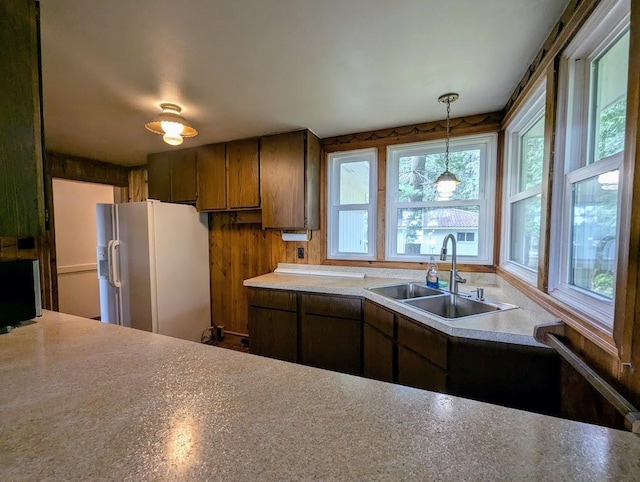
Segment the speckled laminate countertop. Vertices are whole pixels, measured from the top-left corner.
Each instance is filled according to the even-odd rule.
[[[347,480],[594,480],[640,480],[640,437],[624,432],[269,359],[47,311],[36,323],[0,336],[0,480]]]
[[[244,286],[333,294],[361,296],[451,336],[537,346],[542,346],[533,339],[534,327],[539,324],[556,321],[555,317],[538,306],[494,274],[465,274],[469,279],[468,283],[460,286],[460,291],[470,291],[478,287],[484,288],[485,299],[519,305],[517,310],[483,314],[478,316],[448,320],[435,316],[406,304],[377,294],[366,289],[409,281],[424,281],[424,272],[413,270],[396,270],[357,268],[350,271],[360,271],[366,273],[365,278],[355,278],[284,273],[271,273],[245,280]],[[316,267],[329,273],[334,269],[344,270],[349,268]],[[291,270],[296,270],[296,265],[281,265]]]

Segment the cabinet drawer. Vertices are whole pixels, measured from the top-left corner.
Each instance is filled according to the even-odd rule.
[[[267,289],[256,289],[254,288],[249,290],[249,305],[252,306],[262,307],[280,310],[296,312],[297,310],[297,293],[288,291]]]
[[[304,294],[301,297],[301,309],[302,313],[357,320],[362,320],[362,302],[361,298],[324,295]]]
[[[448,340],[447,336],[441,334],[427,327],[407,319],[401,316],[397,316],[398,330],[398,334],[397,339],[399,344],[409,348],[438,366],[445,369],[448,367],[447,361],[448,355]]]
[[[378,305],[367,300],[364,301],[364,322],[374,327],[390,337],[394,337],[394,313]]]

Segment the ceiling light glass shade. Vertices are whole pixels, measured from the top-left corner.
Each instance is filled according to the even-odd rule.
[[[434,183],[436,187],[439,197],[446,199],[451,198],[457,186],[460,182],[453,173],[447,170],[442,173]]]
[[[144,126],[150,131],[163,136],[163,140],[168,144],[173,145],[181,145],[184,137],[193,137],[198,134],[197,130],[188,124],[188,123],[180,113],[182,108],[174,104],[164,103],[160,105],[162,112],[152,121]]]
[[[165,134],[163,137],[164,142],[170,145],[177,146],[177,145],[181,145],[183,142],[183,137],[180,135]]]

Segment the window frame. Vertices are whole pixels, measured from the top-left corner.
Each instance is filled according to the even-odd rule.
[[[520,190],[521,171],[521,134],[525,133],[539,121],[546,113],[546,95],[547,89],[546,78],[542,78],[533,89],[531,94],[526,102],[505,128],[504,165],[504,185],[503,190],[504,200],[502,206],[502,228],[500,262],[501,267],[507,271],[517,276],[532,286],[537,286],[540,261],[540,246],[538,251],[539,257],[538,265],[535,269],[525,266],[510,259],[511,241],[512,234],[511,215],[513,206],[518,202],[535,197],[542,194],[542,178],[539,185],[525,190]],[[543,156],[543,173],[548,160]],[[539,237],[539,245],[544,242],[542,231]],[[545,131],[548,120],[545,118]],[[541,219],[543,205],[541,200]],[[545,144],[550,140],[544,139]]]
[[[441,154],[445,153],[446,139],[441,139],[430,141],[391,145],[387,146],[386,194],[385,260],[399,262],[427,262],[432,254],[414,255],[397,254],[397,212],[399,208],[441,208],[479,205],[478,248],[478,256],[458,256],[458,262],[462,264],[493,265],[494,228],[495,224],[495,192],[498,136],[496,132],[462,136],[450,139],[449,151],[453,152],[478,147],[484,152],[484,160],[481,153],[480,166],[480,176],[477,200],[464,200],[405,202],[398,202],[399,178],[399,158],[414,155],[422,155]],[[457,232],[455,228],[451,232]]]
[[[332,152],[328,154],[327,197],[327,259],[344,260],[376,260],[377,193],[377,148],[366,148],[356,150]],[[367,239],[368,245],[367,253],[340,253],[339,248],[339,212],[344,211],[360,211],[365,209],[368,213]],[[340,165],[359,161],[369,161],[369,198],[368,203],[350,204],[340,204]]]
[[[561,58],[558,91],[558,126],[567,126],[557,130],[555,151],[557,160],[554,175],[551,217],[557,221],[551,225],[550,245],[557,248],[550,251],[548,292],[552,297],[576,310],[590,324],[608,335],[612,335],[614,328],[614,314],[616,299],[616,285],[611,300],[597,294],[569,284],[569,268],[571,253],[571,214],[573,206],[573,186],[577,183],[609,171],[623,168],[624,150],[600,160],[590,162],[590,138],[592,126],[591,107],[592,84],[591,65],[629,30],[630,22],[629,2],[624,0],[606,0],[595,11],[563,53]],[[620,240],[622,192],[622,178],[618,190],[616,238]],[[587,123],[572,120],[589,118]],[[616,248],[615,265],[619,255]]]

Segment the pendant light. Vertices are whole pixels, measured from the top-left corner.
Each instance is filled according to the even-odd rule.
[[[447,108],[446,113],[446,130],[445,153],[445,170],[434,183],[438,193],[438,200],[447,200],[451,198],[457,186],[460,182],[454,174],[449,171],[449,153],[450,131],[450,104],[459,98],[459,94],[455,93],[448,93],[440,96],[437,100],[441,103],[446,104]]]
[[[188,123],[180,113],[182,108],[177,105],[169,103],[160,104],[162,111],[154,120],[144,125],[150,131],[163,136],[163,141],[172,146],[182,145],[184,137],[193,137],[198,134],[197,130],[189,125]]]

